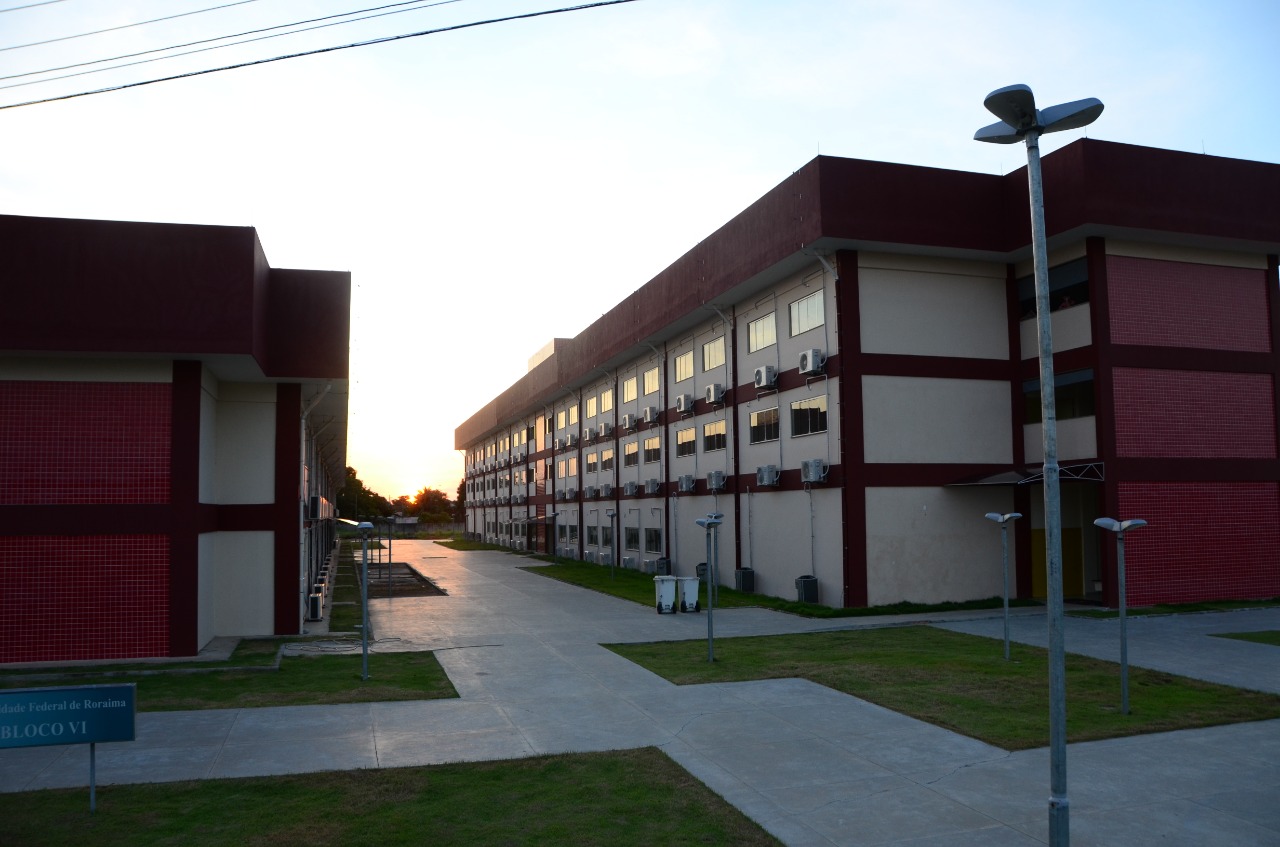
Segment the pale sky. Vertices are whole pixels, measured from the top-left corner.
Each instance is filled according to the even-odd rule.
[[[995,120],[981,106],[987,92],[1016,82],[1031,85],[1041,106],[1096,96],[1107,108],[1087,134],[1099,139],[1280,163],[1280,1],[1266,0],[1094,2],[779,0],[637,0],[631,3],[459,30],[0,112],[0,214],[256,226],[271,266],[351,271],[353,288],[348,462],[369,486],[390,499],[431,485],[453,495],[463,472],[453,429],[524,374],[527,359],[553,337],[571,337],[818,153],[1001,174],[1025,163],[1024,149],[973,142],[973,131]],[[534,0],[457,0],[356,23],[112,71],[0,90],[5,105],[337,45],[572,5]],[[391,0],[250,0],[222,10],[40,46],[0,50],[0,77],[384,5]],[[0,49],[222,5],[234,0],[63,0],[0,15]],[[1046,153],[1084,134],[1077,130],[1045,139]],[[0,87],[45,78],[47,74],[0,79]],[[37,0],[0,0],[1,11]]]

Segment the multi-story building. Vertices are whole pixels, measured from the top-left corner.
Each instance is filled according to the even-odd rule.
[[[456,429],[456,446],[465,452],[468,527],[478,538],[644,569],[663,557],[685,575],[707,556],[697,517],[720,511],[720,579],[733,585],[735,570],[752,569],[756,591],[790,597],[798,577],[816,576],[822,603],[839,606],[967,600],[1001,593],[999,535],[984,513],[1019,511],[1028,517],[1013,526],[1018,596],[1044,596],[1042,446],[1026,174],[988,175],[819,156],[572,339],[556,339],[523,378]],[[1277,378],[1280,374],[1277,255],[1280,251],[1280,166],[1081,139],[1044,158],[1062,491],[1065,596],[1115,601],[1114,548],[1093,525],[1095,517],[1146,518],[1151,526],[1130,536],[1126,558],[1129,599],[1134,603],[1280,595],[1280,462],[1277,458]]]
[[[194,655],[214,637],[300,633],[312,584],[333,543],[334,495],[345,479],[350,281],[348,273],[270,268],[253,228],[117,222],[0,216],[0,603],[0,663]]]

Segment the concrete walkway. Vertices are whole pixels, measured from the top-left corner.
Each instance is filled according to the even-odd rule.
[[[799,679],[677,687],[598,646],[607,642],[706,639],[705,614],[659,616],[652,610],[516,570],[524,561],[501,553],[456,553],[427,542],[395,542],[396,560],[410,562],[448,591],[449,596],[371,601],[378,651],[433,649],[461,695],[459,700],[140,714],[136,742],[98,746],[99,784],[212,778],[413,765],[655,745],[788,845],[1035,845],[1047,842],[1048,753],[1045,749],[1010,753]],[[1069,746],[1068,762],[1072,838],[1075,845],[1280,845],[1280,720]],[[1131,663],[1176,663],[1212,649],[1205,671],[1235,667],[1242,678],[1274,680],[1280,670],[1280,649],[1203,636],[1215,618],[1230,620],[1225,629],[1280,629],[1280,612],[1168,617],[1156,625],[1131,626]],[[87,749],[55,747],[0,751],[0,792],[87,784]],[[813,621],[761,610],[716,611],[716,637],[847,628],[872,620]],[[1000,634],[1001,621],[988,613],[934,616],[947,627]],[[1071,622],[1068,651],[1093,640],[1103,646],[1114,621]],[[1017,637],[1033,640],[1046,622],[1038,611],[1015,616]],[[371,675],[377,676],[377,652],[370,659]],[[874,619],[880,625],[906,619]]]

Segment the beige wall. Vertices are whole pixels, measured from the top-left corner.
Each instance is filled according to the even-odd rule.
[[[1009,513],[1013,507],[1012,489],[1005,487],[968,487],[946,488],[907,487],[901,488],[868,488],[866,493],[868,605],[881,605],[905,601],[928,603],[971,600],[1000,595],[1003,589],[1000,532],[997,524],[983,518],[987,512]],[[1009,537],[1012,552],[1018,522],[1012,522]]]
[[[270,532],[220,532],[201,535],[199,541],[199,612],[198,631],[201,647],[215,636],[228,635],[249,636],[273,634],[274,630],[274,601],[275,591],[273,577],[274,534]]]
[[[216,412],[215,479],[216,502],[224,504],[261,504],[274,502],[276,391],[274,385],[258,385],[221,383],[219,387]]]
[[[863,376],[865,461],[872,463],[1007,463],[1013,461],[1009,386],[1003,381],[875,376]]]
[[[1007,310],[1004,265],[894,255],[860,254],[858,286],[863,352],[996,359],[1008,359]]]
[[[1053,340],[1053,347],[1056,352],[1090,346],[1092,342],[1091,329],[1091,307],[1087,303],[1060,310],[1051,313],[1051,329]],[[1032,318],[1019,322],[1021,357],[1023,360],[1039,357],[1038,327],[1036,319]]]
[[[755,569],[756,593],[792,599],[797,597],[795,578],[813,573],[819,579],[819,599],[824,605],[843,606],[843,580],[841,524],[841,496],[838,490],[815,487],[806,491],[763,491],[746,495],[742,501],[742,517],[744,524],[742,566]],[[721,560],[723,584],[734,585],[732,548],[725,548],[722,535]]]

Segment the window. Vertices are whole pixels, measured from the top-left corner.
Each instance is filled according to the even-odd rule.
[[[1050,269],[1049,274],[1049,304],[1051,312],[1089,302],[1089,288],[1087,262],[1087,258],[1081,258]],[[1036,303],[1034,275],[1018,279],[1019,311],[1020,319],[1035,318]]]
[[[791,404],[791,435],[795,437],[827,431],[827,397],[824,395],[819,397],[798,401]]]
[[[696,446],[696,439],[694,427],[690,427],[676,432],[676,456],[679,457],[691,456],[695,454]]]
[[[643,394],[647,395],[655,393],[659,390],[660,384],[660,375],[659,368],[656,367],[644,372],[643,377]]]
[[[579,533],[578,524],[569,524],[569,541],[575,543],[578,541]]]
[[[690,350],[676,357],[674,361],[675,369],[675,381],[680,382],[692,378],[694,374],[693,350]]]
[[[612,524],[611,524],[600,527],[601,538],[600,545],[612,549],[614,542],[614,532]]]
[[[624,467],[632,467],[637,466],[638,462],[639,448],[638,442],[630,442],[624,446]]]
[[[578,472],[577,465],[577,456],[568,458],[568,475],[572,477],[576,477]]]
[[[1055,374],[1055,394],[1056,418],[1060,420],[1087,417],[1095,414],[1094,386],[1094,374],[1091,368],[1079,371]],[[1040,380],[1027,380],[1023,385],[1025,404],[1025,423],[1042,423]]]
[[[790,335],[795,336],[822,325],[824,321],[824,311],[823,290],[819,290],[790,304]]]
[[[600,413],[611,411],[614,405],[614,394],[613,389],[606,389],[600,396]]]
[[[588,473],[595,473],[598,469],[598,454],[594,452],[587,454],[585,462],[585,471]]]
[[[556,429],[562,429],[566,428],[566,410],[560,410],[556,415]]]
[[[610,471],[614,469],[614,450],[611,448],[602,450],[600,456],[601,456],[600,471]]]
[[[643,461],[646,463],[658,462],[661,458],[660,437],[652,437],[644,439],[644,448]]]
[[[769,314],[756,320],[752,321],[748,324],[748,351],[753,352],[774,345],[776,341],[776,313],[770,312]]]
[[[639,527],[624,527],[624,546],[626,550],[639,551],[640,535]]]
[[[578,423],[579,415],[579,406],[576,403],[568,408],[568,424],[571,426]]]
[[[721,420],[704,424],[703,429],[703,446],[704,452],[726,449],[726,434],[725,421]]]
[[[662,533],[661,529],[655,528],[645,528],[645,551],[653,553],[662,553]]]
[[[557,531],[558,537],[560,542],[566,542],[568,529],[567,525],[563,524],[558,524]]]
[[[586,415],[585,415],[588,419],[593,418],[597,415],[598,403],[598,399],[596,396],[588,397],[585,403]]]
[[[703,345],[703,372],[708,371],[723,366],[725,362],[725,357],[724,336],[720,336]]]
[[[637,381],[636,377],[630,377],[624,381],[622,389],[622,402],[630,402],[635,400],[637,396]]]
[[[599,542],[599,528],[593,525],[587,527],[586,539],[586,543],[591,546],[598,546]]]
[[[565,479],[566,473],[566,463],[564,459],[557,462],[556,473],[557,478]]]
[[[750,443],[754,444],[778,440],[779,436],[779,416],[777,406],[757,412],[752,412],[750,416]]]

